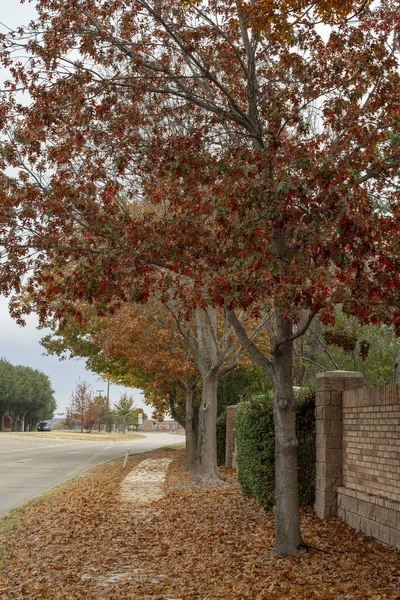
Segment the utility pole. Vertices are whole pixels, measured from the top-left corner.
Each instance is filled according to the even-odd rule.
[[[102,389],[100,390],[96,390],[97,393],[99,398],[102,398],[102,393],[104,390]],[[101,430],[101,419],[99,417],[98,429],[100,433]]]
[[[107,380],[107,391],[106,410],[106,422],[105,429],[106,427],[106,432],[109,432],[109,427],[108,423],[109,419],[109,392],[110,382],[108,378]]]

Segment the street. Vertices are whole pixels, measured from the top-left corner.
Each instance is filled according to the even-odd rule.
[[[0,516],[17,507],[52,487],[88,470],[98,464],[124,456],[127,448],[133,454],[151,451],[166,445],[176,444],[184,442],[184,436],[165,433],[146,433],[144,438],[118,441],[85,441],[49,438],[43,437],[28,438],[22,436],[0,433]]]

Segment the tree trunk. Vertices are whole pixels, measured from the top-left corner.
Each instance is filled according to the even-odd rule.
[[[276,507],[275,520],[275,547],[272,554],[279,556],[290,556],[298,553],[302,541],[300,530],[298,490],[296,416],[296,407],[293,392],[293,341],[281,342],[293,336],[292,321],[283,319],[277,310],[277,343],[274,350],[274,375],[273,379],[274,395],[275,458],[275,503]]]
[[[12,418],[12,431],[14,432],[18,432],[19,422],[19,416],[15,414],[15,416],[13,413]]]
[[[202,310],[198,309],[196,313],[198,350],[195,356],[196,362],[202,376],[202,397],[199,412],[199,422],[197,464],[193,474],[193,480],[202,483],[220,483],[221,479],[217,466],[217,442],[216,437],[218,370],[219,370],[217,341],[217,310],[211,307]]]
[[[26,429],[25,427],[26,413],[24,413],[21,418],[21,430],[23,433]]]
[[[198,412],[193,404],[193,388],[189,380],[186,384],[185,430],[186,436],[186,470],[189,471],[195,467],[198,448]]]
[[[194,479],[199,482],[204,483],[220,483],[221,481],[217,466],[217,447],[216,432],[217,410],[217,395],[218,373],[216,370],[210,370],[206,377],[203,378],[202,395],[199,417],[199,436],[197,458],[197,465],[194,472]]]
[[[300,531],[298,496],[297,454],[296,415],[295,404],[293,393],[293,342],[294,334],[292,321],[285,318],[284,311],[276,308],[275,312],[276,326],[276,341],[273,348],[273,361],[260,351],[250,339],[233,311],[229,311],[229,318],[243,347],[252,355],[255,360],[271,378],[274,391],[275,463],[275,502],[276,506],[275,527],[276,540],[272,555],[281,556],[296,555],[299,551],[302,543]]]

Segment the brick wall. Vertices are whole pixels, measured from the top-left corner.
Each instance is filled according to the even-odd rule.
[[[394,385],[377,388],[362,388],[362,374],[337,371],[321,374],[317,379],[316,410],[317,452],[317,475],[316,512],[322,518],[329,514],[337,515],[353,527],[384,542],[400,548],[400,396],[399,387]]]
[[[343,486],[371,494],[380,495],[395,501],[400,501],[400,398],[398,386],[393,385],[375,388],[354,390],[343,393]]]

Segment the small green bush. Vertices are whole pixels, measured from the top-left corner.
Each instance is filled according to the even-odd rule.
[[[238,479],[244,494],[255,498],[260,505],[269,511],[274,505],[275,455],[275,442],[273,412],[273,400],[271,395],[254,396],[239,405],[236,418],[237,459],[239,472]],[[299,444],[298,449],[299,500],[301,506],[309,506],[314,503],[315,489],[315,421],[314,416],[315,396],[312,392],[297,399],[297,432]]]
[[[299,500],[300,506],[313,506],[315,502],[316,472],[316,443],[315,420],[315,392],[309,392],[302,395],[297,398],[296,424],[298,443],[298,467],[299,489]]]
[[[226,449],[226,411],[217,418],[217,465],[221,466],[225,465]]]

